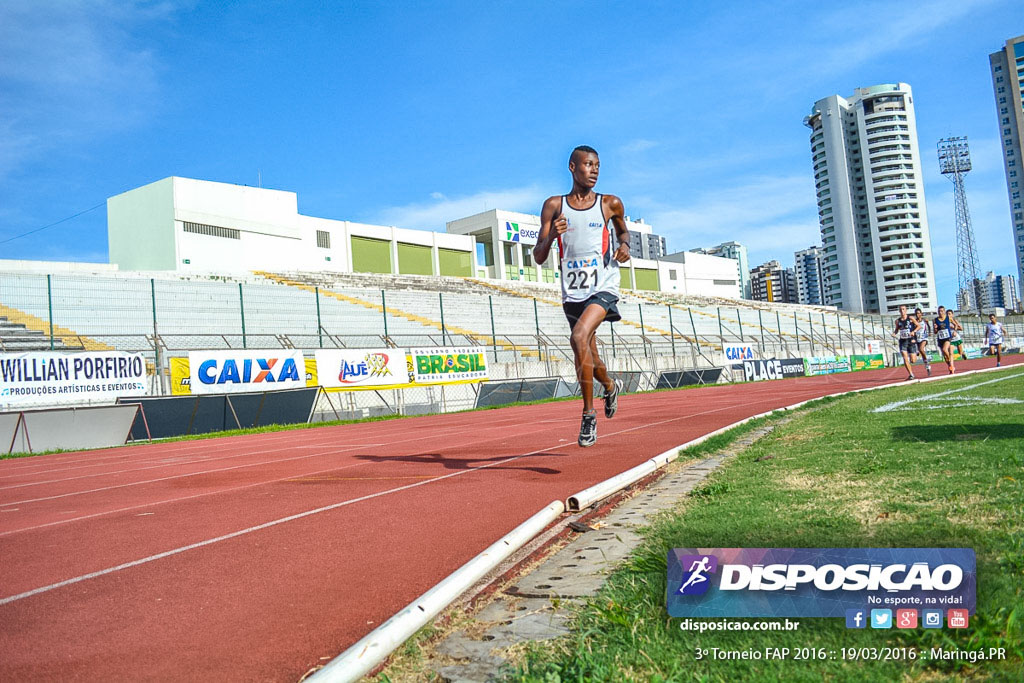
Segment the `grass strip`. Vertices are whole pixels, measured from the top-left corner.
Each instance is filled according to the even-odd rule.
[[[1021,680],[1024,660],[1024,440],[1024,372],[1012,368],[1000,373],[901,387],[818,403],[805,415],[781,426],[741,453],[646,530],[645,541],[611,577],[600,592],[574,615],[572,635],[554,642],[530,644],[513,680],[552,683],[560,681],[905,680]],[[673,547],[974,547],[978,563],[978,608],[968,630],[852,630],[840,619],[803,619],[797,632],[686,632],[665,612],[666,554]],[[842,648],[888,646],[956,650],[1006,648],[1007,659],[999,661],[843,661],[841,657],[818,660],[697,660],[696,648],[755,649],[790,647],[842,652]],[[926,398],[889,412],[870,412],[885,403]],[[962,390],[936,398],[926,397],[958,387]],[[975,387],[1001,375],[1013,378]]]

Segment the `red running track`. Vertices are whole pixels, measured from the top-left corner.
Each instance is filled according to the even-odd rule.
[[[827,394],[902,380],[902,368],[860,373],[624,396],[615,420],[599,419],[599,444],[585,451],[575,445],[580,405],[569,402],[198,441],[146,445],[0,461],[0,680],[295,680],[312,667],[336,655],[548,503],[610,477],[672,447],[753,414]],[[993,365],[988,359],[958,364],[966,369]]]

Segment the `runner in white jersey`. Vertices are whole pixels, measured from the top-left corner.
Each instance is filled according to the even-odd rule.
[[[923,312],[921,308],[917,306],[913,318],[919,325],[915,333],[915,342],[917,350],[921,356],[928,375],[931,376],[932,373],[927,349],[929,332],[929,326],[923,317]],[[918,354],[912,351],[910,355],[911,364],[916,363],[916,357]]]
[[[1002,323],[997,322],[995,314],[989,314],[989,322],[986,326],[985,343],[989,348],[989,355],[997,355],[997,367],[1001,366],[1001,348],[1003,344],[1004,330]]]
[[[609,377],[596,345],[596,331],[602,321],[614,322],[621,319],[616,307],[619,291],[619,264],[629,260],[629,234],[625,221],[623,204],[617,196],[596,194],[593,190],[598,178],[600,162],[596,150],[587,146],[579,146],[571,154],[568,166],[573,179],[573,190],[567,195],[550,197],[543,206],[538,240],[533,252],[536,263],[545,263],[554,242],[558,243],[560,275],[564,309],[571,331],[571,340],[583,404],[583,415],[578,443],[583,448],[597,443],[596,414],[593,408],[593,385],[595,378],[604,388],[604,413],[609,419],[615,415],[620,384]]]

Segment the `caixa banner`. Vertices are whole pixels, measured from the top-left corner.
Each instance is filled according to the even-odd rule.
[[[669,615],[677,617],[845,617],[847,610],[910,608],[966,609],[969,614],[974,614],[976,595],[976,567],[974,549],[954,548],[677,548],[669,551],[666,605]]]
[[[276,349],[270,350],[189,351],[189,383],[192,394],[213,394],[255,392],[300,388],[307,386],[303,353],[299,350]]]

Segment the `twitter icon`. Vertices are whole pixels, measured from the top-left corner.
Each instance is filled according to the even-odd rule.
[[[871,609],[871,627],[877,629],[887,629],[892,628],[892,611],[889,609]]]

